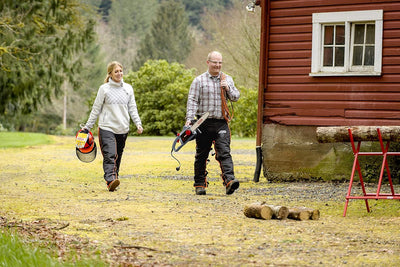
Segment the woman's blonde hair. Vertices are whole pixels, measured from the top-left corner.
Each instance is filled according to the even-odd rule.
[[[108,83],[109,79],[110,77],[111,79],[111,74],[114,69],[116,66],[120,66],[123,70],[123,68],[122,64],[116,61],[114,61],[110,62],[107,66],[107,75],[104,81],[104,83]]]

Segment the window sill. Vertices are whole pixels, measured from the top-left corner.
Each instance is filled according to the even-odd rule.
[[[381,76],[381,72],[319,72],[317,73],[309,73],[309,76],[317,77],[330,76]]]

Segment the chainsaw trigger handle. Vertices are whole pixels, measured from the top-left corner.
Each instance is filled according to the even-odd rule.
[[[195,139],[197,134],[201,134],[201,132],[198,128],[207,118],[209,116],[209,112],[207,112],[204,114],[196,121],[190,126],[184,126],[181,132],[177,133],[176,137],[173,142],[171,150],[171,156],[177,161],[179,165],[176,169],[178,171],[180,170],[181,164],[179,160],[173,155],[173,152],[177,152],[185,145],[190,141],[194,139]]]

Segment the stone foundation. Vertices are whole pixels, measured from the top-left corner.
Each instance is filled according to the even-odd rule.
[[[349,179],[353,162],[353,155],[350,143],[318,143],[316,136],[316,127],[312,126],[286,126],[275,124],[266,124],[263,128],[262,148],[263,158],[263,173],[265,178],[270,182],[279,181],[317,181],[321,180],[326,181],[341,181]],[[263,181],[261,176],[260,181]]]

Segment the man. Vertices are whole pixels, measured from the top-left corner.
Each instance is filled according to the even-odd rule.
[[[195,116],[199,117],[209,111],[209,117],[200,125],[199,130],[202,132],[196,136],[196,151],[194,165],[194,184],[196,195],[205,195],[208,184],[206,166],[209,153],[213,142],[216,154],[215,158],[220,163],[222,183],[226,188],[226,194],[232,194],[239,186],[239,181],[235,179],[233,163],[230,150],[231,135],[228,123],[229,119],[229,111],[226,104],[226,99],[232,101],[236,101],[240,98],[240,93],[235,86],[232,77],[221,72],[222,62],[222,56],[217,50],[209,53],[207,59],[208,71],[196,77],[193,81],[190,88],[187,103],[186,126],[190,125]]]

